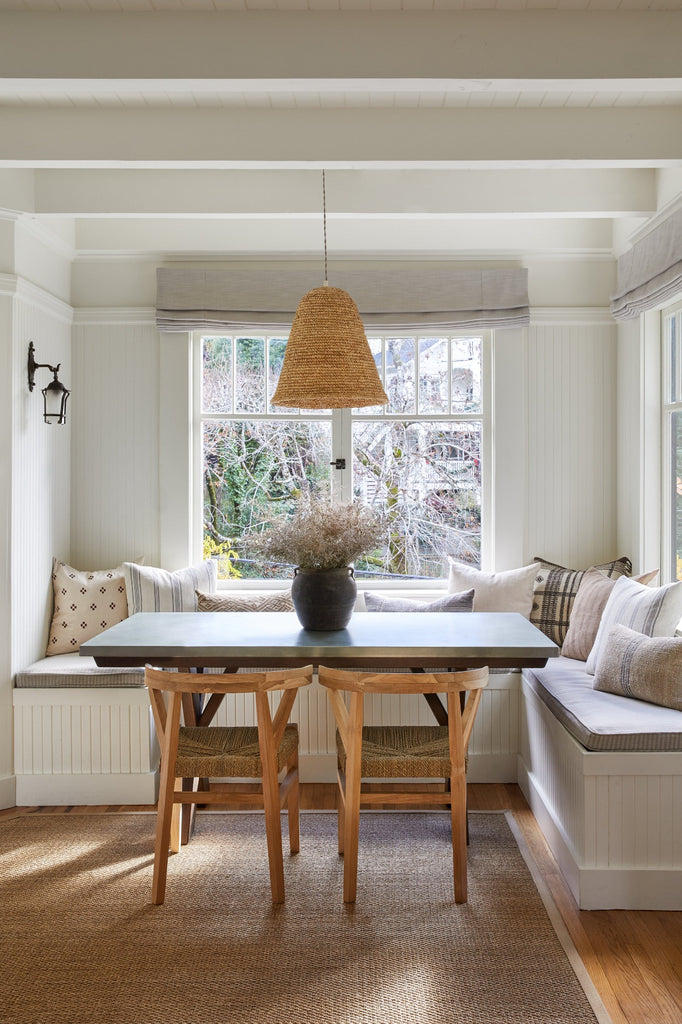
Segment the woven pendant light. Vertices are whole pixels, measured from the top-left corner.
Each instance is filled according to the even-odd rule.
[[[388,400],[379,376],[356,304],[346,291],[327,285],[326,208],[325,180],[323,171],[323,201],[325,278],[324,285],[308,292],[299,302],[286,347],[282,369],[272,401],[273,405],[300,408],[354,408],[386,404]]]

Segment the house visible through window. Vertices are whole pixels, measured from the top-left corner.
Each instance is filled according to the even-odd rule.
[[[350,410],[290,410],[271,406],[286,346],[286,336],[268,336],[255,332],[238,336],[198,336],[196,340],[200,389],[201,479],[204,554],[218,556],[220,578],[290,579],[292,566],[264,562],[253,550],[250,539],[278,516],[292,512],[302,494],[339,501],[358,500],[385,513],[387,526],[383,545],[355,564],[357,579],[388,581],[439,579],[446,575],[448,554],[476,566],[480,563],[484,394],[484,355],[488,339],[482,334],[462,336],[423,336],[369,335],[370,346],[390,401],[388,406]]]

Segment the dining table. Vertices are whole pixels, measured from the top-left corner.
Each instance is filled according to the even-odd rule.
[[[153,666],[201,671],[205,669],[235,671],[240,668],[276,668],[323,664],[334,668],[363,668],[387,671],[443,671],[485,666],[501,669],[540,667],[559,654],[559,648],[523,615],[512,612],[355,612],[345,629],[329,631],[304,630],[294,612],[144,612],[134,614],[80,645],[80,655],[93,657],[99,666]],[[447,713],[437,693],[425,695],[439,724],[447,724]]]
[[[134,614],[80,645],[80,655],[93,657],[99,666],[139,666],[147,664],[185,669],[274,667],[324,664],[339,668],[361,666],[395,669],[412,668],[442,670],[484,666],[501,668],[540,667],[560,649],[522,614],[509,612],[356,612],[345,629],[329,631],[304,630],[294,612],[143,612]]]

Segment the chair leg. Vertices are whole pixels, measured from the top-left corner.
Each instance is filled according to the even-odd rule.
[[[344,792],[345,781],[339,769],[337,772],[337,818],[338,840],[338,849],[339,855],[344,856],[345,815],[345,790]]]
[[[356,901],[359,830],[359,820],[361,781],[362,735],[364,694],[355,692],[351,695],[349,722],[349,748],[346,752],[346,774],[344,826],[344,902],[351,903]]]
[[[453,860],[454,891],[456,903],[465,903],[467,899],[467,828],[466,785],[461,717],[459,698],[458,694],[448,694],[449,734],[450,757],[452,773],[450,782],[451,796],[451,821]]]
[[[171,812],[170,845],[171,852],[175,854],[179,853],[181,848],[181,827],[183,819],[182,811],[183,807],[188,807],[188,805],[182,805],[174,802]],[[174,791],[182,791],[183,787],[183,780],[178,777],[175,781]],[[195,805],[189,805],[190,808]]]
[[[284,881],[278,780],[276,753],[267,693],[259,692],[256,696],[259,744],[263,773],[262,782],[271,889],[273,902],[284,903]]]
[[[175,765],[177,754],[181,705],[180,695],[175,693],[171,695],[162,746],[161,763],[161,775],[158,805],[152,888],[152,903],[158,905],[164,903],[172,816],[174,807],[175,775]]]
[[[287,805],[289,836],[289,842],[290,854],[297,854],[300,849],[299,814],[300,809],[299,792],[298,759],[298,751],[296,751],[287,768],[295,770],[295,777],[288,794]]]

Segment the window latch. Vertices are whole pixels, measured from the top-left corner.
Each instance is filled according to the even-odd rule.
[[[330,461],[330,465],[335,467],[338,470],[342,470],[346,469],[346,458],[337,458],[331,462]]]

